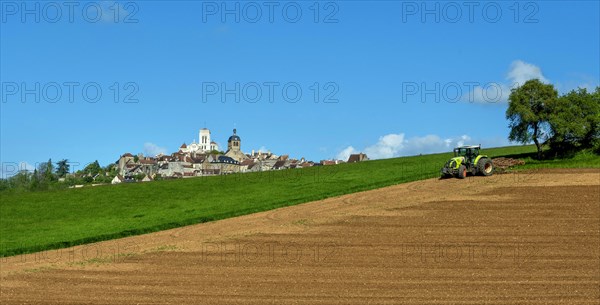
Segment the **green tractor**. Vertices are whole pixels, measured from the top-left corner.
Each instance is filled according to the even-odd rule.
[[[493,174],[494,169],[492,161],[487,155],[480,155],[481,144],[477,146],[462,146],[454,148],[454,157],[449,160],[441,170],[442,178],[457,177],[463,180],[468,174],[475,175],[479,174],[485,176],[489,176]]]

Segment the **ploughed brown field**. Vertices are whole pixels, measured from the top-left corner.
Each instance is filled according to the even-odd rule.
[[[597,168],[573,170],[545,170],[464,179],[432,179],[343,196],[241,217],[100,243],[2,259],[0,304],[432,304],[600,304],[600,172]]]

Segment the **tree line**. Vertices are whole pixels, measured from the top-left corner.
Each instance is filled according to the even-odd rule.
[[[12,176],[5,179],[0,179],[0,191],[6,190],[25,191],[42,191],[67,188],[71,186],[78,185],[110,183],[117,174],[117,167],[114,163],[102,168],[97,160],[89,164],[83,169],[70,174],[70,165],[68,160],[64,159],[54,163],[51,159],[46,162],[41,163],[32,171],[22,170]]]
[[[592,150],[600,154],[600,87],[596,88],[594,92],[588,92],[585,88],[580,88],[559,96],[557,91],[552,84],[545,84],[537,79],[532,79],[519,87],[512,89],[509,98],[509,104],[506,113],[510,129],[509,140],[526,144],[533,142],[537,146],[537,159],[571,156],[581,150]],[[545,146],[549,148],[546,152],[542,151]]]

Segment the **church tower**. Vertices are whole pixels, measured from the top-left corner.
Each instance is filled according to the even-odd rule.
[[[225,155],[226,156],[231,158],[239,162],[241,162],[249,158],[241,151],[241,140],[239,136],[237,134],[237,130],[233,128],[233,135],[229,137],[228,142],[228,149]]]
[[[200,150],[203,151],[210,151],[211,149],[211,145],[210,130],[206,128],[202,128],[199,133],[199,140]]]
[[[229,137],[228,142],[228,151],[240,151],[241,149],[241,141],[240,137],[237,135],[237,131],[234,127],[233,131],[233,135]]]

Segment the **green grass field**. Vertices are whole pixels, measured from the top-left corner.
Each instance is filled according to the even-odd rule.
[[[248,214],[354,192],[439,176],[440,169],[452,153],[444,153],[338,165],[256,173],[139,183],[42,192],[20,193],[6,192],[0,193],[0,257],[65,247],[92,242],[145,233]],[[483,150],[492,157],[509,156],[522,158],[528,162],[523,168],[559,167],[600,167],[600,157],[593,154],[581,154],[572,159],[553,161],[535,161],[530,158],[535,152],[534,146],[516,146]]]

